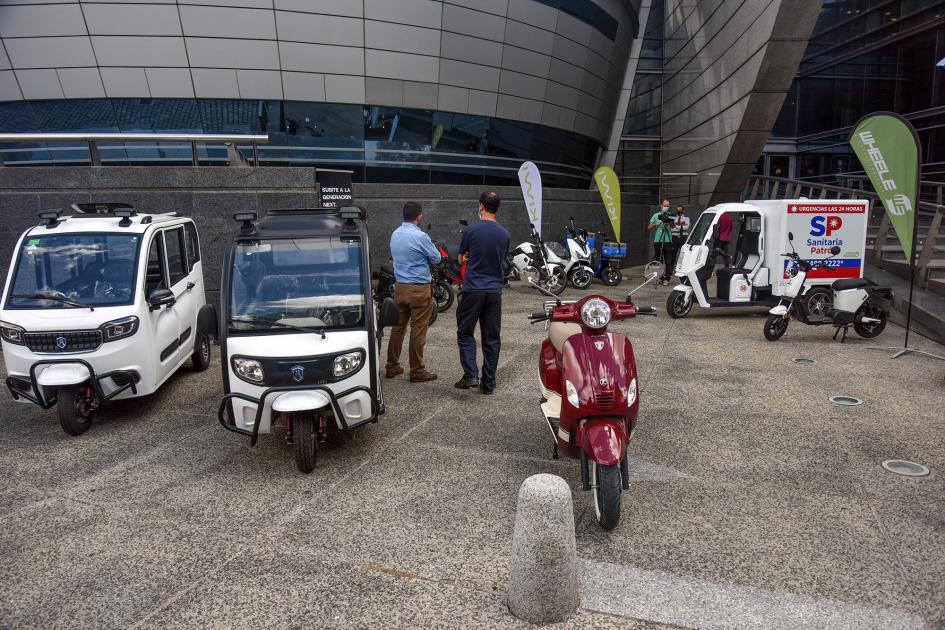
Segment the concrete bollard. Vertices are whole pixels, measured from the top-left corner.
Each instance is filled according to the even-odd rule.
[[[526,479],[520,488],[512,543],[512,554],[508,600],[508,606],[513,615],[525,621],[537,624],[561,622],[577,611],[580,601],[580,594],[576,560],[575,532],[571,492],[567,483],[560,477],[549,474],[537,474]]]

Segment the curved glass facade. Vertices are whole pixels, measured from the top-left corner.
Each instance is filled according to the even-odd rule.
[[[544,184],[553,187],[586,187],[590,181],[599,148],[597,141],[575,133],[536,124],[471,115],[398,107],[268,100],[181,99],[78,99],[0,103],[0,133],[111,133],[116,132],[269,134],[269,142],[256,148],[259,165],[313,166],[353,170],[355,181],[516,185],[518,166],[526,159],[540,165]],[[191,145],[165,142],[137,143],[98,143],[98,148],[104,165],[191,164]],[[8,166],[46,164],[89,164],[88,147],[74,143],[0,145],[3,162]],[[200,164],[226,163],[226,152],[222,146],[198,147]],[[252,147],[248,144],[239,148],[252,160]]]

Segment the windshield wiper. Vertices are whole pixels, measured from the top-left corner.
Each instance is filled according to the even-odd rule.
[[[94,311],[94,307],[68,298],[50,293],[41,293],[28,294],[13,294],[8,297],[18,299],[39,299],[55,301],[74,307],[81,308],[88,308],[92,311]]]
[[[262,324],[272,327],[279,327],[298,330],[302,332],[309,333],[320,334],[323,340],[326,336],[323,328],[307,328],[285,323],[278,321],[268,320],[260,318],[246,317],[228,317],[226,322],[231,323]]]

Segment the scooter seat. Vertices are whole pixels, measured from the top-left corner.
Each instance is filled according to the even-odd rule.
[[[552,345],[558,352],[562,352],[564,343],[570,336],[580,333],[582,329],[579,324],[571,322],[550,322],[548,333]]]
[[[873,282],[864,278],[849,278],[847,279],[839,279],[833,282],[831,286],[833,290],[839,291],[874,286]]]

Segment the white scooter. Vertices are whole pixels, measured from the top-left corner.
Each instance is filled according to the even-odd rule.
[[[788,257],[792,262],[789,272],[791,280],[779,303],[771,309],[764,325],[764,337],[771,342],[780,339],[785,333],[792,316],[806,325],[833,325],[836,329],[834,340],[842,330],[841,344],[845,341],[849,326],[853,326],[858,335],[864,338],[872,338],[878,336],[886,326],[889,311],[886,301],[892,299],[892,291],[888,288],[878,286],[864,278],[854,278],[838,279],[832,283],[832,308],[808,308],[806,300],[797,299],[802,294],[808,273],[814,269],[831,268],[831,259],[841,253],[841,248],[835,245],[830,249],[831,257],[819,262],[811,262],[800,258],[796,251],[782,255]],[[788,237],[793,249],[793,233],[789,233]]]
[[[563,256],[558,255],[557,252],[552,252],[559,260],[555,260],[549,255],[549,259],[553,262],[559,262],[564,266],[566,275],[571,285],[578,289],[585,289],[590,285],[594,275],[594,270],[591,264],[591,252],[588,241],[588,235],[586,229],[574,227],[574,217],[570,217],[565,241],[566,249],[562,250]]]
[[[533,281],[544,289],[556,295],[562,294],[567,285],[567,277],[565,267],[561,262],[560,257],[551,255],[548,248],[532,224],[532,241],[519,244],[511,253],[512,258],[511,265],[514,270],[513,274],[526,283]]]

